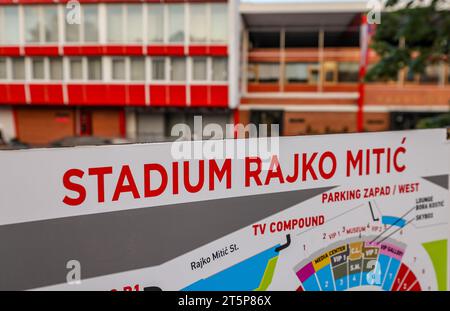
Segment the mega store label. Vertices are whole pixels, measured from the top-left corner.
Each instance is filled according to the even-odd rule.
[[[449,285],[448,241],[450,232],[449,191],[450,150],[445,129],[432,130],[278,138],[265,153],[260,151],[264,139],[205,141],[6,151],[0,151],[0,290],[36,289],[41,290],[292,290],[303,291],[382,290],[391,291],[447,290]]]

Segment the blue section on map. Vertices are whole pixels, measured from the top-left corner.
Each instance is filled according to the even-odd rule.
[[[318,271],[316,273],[318,279],[320,284],[321,289],[324,291],[333,291],[335,290],[334,285],[334,278],[333,278],[331,269],[330,265],[326,265]]]
[[[247,259],[233,266],[215,274],[210,277],[198,281],[182,289],[186,291],[200,291],[204,290],[213,291],[244,291],[253,290],[259,287],[267,265],[270,259],[279,255],[275,250],[279,245],[277,245],[269,249]]]
[[[348,287],[348,276],[343,276],[345,277],[339,278],[339,279],[335,281],[336,290],[339,291],[343,291],[347,289]]]
[[[400,227],[404,227],[406,223],[405,219],[393,216],[382,216],[382,224],[395,226]]]
[[[361,284],[361,271],[358,272],[350,274],[349,279],[349,288],[356,287],[360,286]]]
[[[386,276],[384,282],[382,286],[383,290],[388,291],[392,288],[392,285],[395,278],[400,265],[400,261],[396,259],[392,258],[391,259],[390,263],[387,273],[386,271]]]
[[[384,282],[383,281],[386,275],[387,270],[389,266],[389,263],[391,259],[392,258],[388,256],[383,254],[380,254],[378,258],[378,264],[380,268],[380,282]]]
[[[367,279],[368,272],[362,272],[361,285],[362,286],[369,285],[369,283]]]
[[[306,281],[302,282],[303,287],[305,291],[320,291],[320,288],[316,278],[315,274],[314,274],[310,276]]]

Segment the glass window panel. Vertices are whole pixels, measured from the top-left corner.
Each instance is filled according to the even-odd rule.
[[[73,24],[65,23],[66,41],[69,42],[79,42],[80,40],[80,25],[76,24]]]
[[[148,38],[149,42],[163,42],[164,26],[164,6],[160,4],[148,4]]]
[[[203,57],[201,58],[193,58],[193,80],[198,80],[202,81],[207,80],[207,59]]]
[[[271,83],[278,82],[279,80],[279,64],[277,63],[261,63],[259,64],[258,65],[258,82],[263,83]]]
[[[98,42],[98,9],[96,5],[89,5],[83,4],[84,22],[84,41],[87,42]]]
[[[6,79],[7,77],[7,67],[6,58],[0,58],[0,79]]]
[[[308,68],[309,64],[307,63],[287,63],[286,66],[286,80],[290,83],[307,83],[308,81]],[[266,78],[265,75],[268,75],[264,72],[263,73],[263,79]],[[277,67],[272,70],[278,70],[278,65]],[[263,66],[263,71],[264,71],[264,67],[265,66],[261,65],[259,66]],[[277,75],[276,76],[274,72],[274,77],[278,76]]]
[[[338,81],[341,82],[358,82],[359,80],[359,63],[355,62],[340,62],[342,63],[338,63]]]
[[[176,43],[180,43],[184,42],[184,4],[172,4],[168,6],[169,10],[169,42]]]
[[[419,82],[425,84],[438,84],[439,82],[442,71],[442,68],[440,64],[431,64],[433,65],[428,65],[425,69],[424,73],[419,76],[420,77]]]
[[[40,30],[39,19],[40,21],[39,14],[39,7],[37,6],[25,6],[24,10],[25,18],[25,38],[26,42],[40,42]]]
[[[447,68],[447,85],[449,85],[450,83],[450,65],[448,65]]]
[[[88,60],[88,80],[101,80],[102,78],[102,62],[101,58],[95,58],[89,57]]]
[[[16,80],[24,80],[25,78],[25,65],[24,58],[12,58],[12,78]]]
[[[125,59],[123,58],[116,58],[112,60],[112,79],[115,80],[125,80]]]
[[[63,78],[63,70],[62,59],[60,58],[51,58],[49,59],[50,71],[50,79],[53,80],[62,80]]]
[[[43,5],[44,11],[44,20],[45,38],[45,42],[57,42],[58,40],[58,14],[56,6],[52,6],[46,5],[44,7]]]
[[[0,7],[0,44],[1,44],[6,40],[4,39],[5,33],[5,25],[6,25],[4,17],[4,8]]]
[[[212,69],[212,80],[215,81],[227,81],[228,77],[227,72],[228,72],[227,59],[225,58],[213,58]]]
[[[35,79],[44,79],[45,77],[44,63],[44,59],[40,58],[35,58],[33,59],[32,60],[32,78]]]
[[[227,42],[228,30],[228,11],[227,4],[211,4],[211,42]]]
[[[141,4],[128,4],[127,7],[127,42],[142,42],[143,21],[142,16],[143,9]]]
[[[130,60],[130,71],[131,69],[130,75],[130,79],[134,81],[140,81],[145,80],[145,59],[141,57],[132,57]]]
[[[248,82],[256,82],[256,77],[257,65],[249,63],[248,66],[247,78]]]
[[[186,63],[185,58],[184,58],[178,57],[180,58],[171,58],[171,81],[184,81],[186,78]]]
[[[3,42],[7,44],[17,44],[19,41],[19,28],[18,7],[16,6],[3,6],[3,25],[1,21],[2,18],[0,17],[0,28],[3,28],[4,31],[0,30],[0,42],[3,37]],[[3,31],[3,35],[1,34]],[[0,15],[1,16],[1,11]]]
[[[206,4],[190,4],[190,42],[197,42],[201,43],[206,41],[206,33],[207,29],[206,22]]]
[[[119,4],[120,5],[107,5],[107,30],[108,34],[107,37],[109,42],[122,42],[123,40],[124,29],[123,16],[123,6]]]
[[[163,58],[154,58],[156,59],[152,59],[152,80],[165,80],[165,59]]]
[[[70,59],[70,78],[73,80],[79,80],[83,79],[83,70],[82,59],[80,58],[73,58],[75,59]]]

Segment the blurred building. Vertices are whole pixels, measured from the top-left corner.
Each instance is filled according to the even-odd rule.
[[[69,3],[65,0],[0,0],[0,119],[6,137],[16,137],[21,141],[32,144],[45,144],[66,136],[90,135],[104,137],[125,137],[142,141],[155,141],[167,139],[173,124],[181,122],[192,124],[194,115],[202,115],[204,123],[214,122],[224,125],[233,121],[233,110],[239,102],[238,89],[238,2],[222,0],[160,0],[137,1],[115,0],[80,0],[81,5]]]
[[[8,139],[15,137],[26,144],[43,145],[66,136],[124,137],[139,141],[158,141],[168,139],[173,125],[182,122],[193,126],[193,115],[203,115],[203,125],[210,123],[279,123],[282,135],[292,135],[357,131],[358,107],[362,107],[362,128],[367,131],[412,128],[419,118],[448,111],[450,96],[449,67],[443,64],[428,68],[424,75],[414,76],[405,71],[399,73],[397,82],[360,84],[361,59],[365,57],[363,13],[366,9],[365,2],[312,1],[299,3],[240,3],[236,0],[80,0],[81,6],[73,6],[65,0],[0,0],[0,122],[3,134]],[[370,50],[367,54],[369,66],[378,60]]]
[[[241,122],[268,123],[279,123],[282,135],[295,135],[346,132],[357,131],[358,107],[362,107],[361,122],[361,129],[367,131],[406,129],[413,128],[419,119],[450,111],[450,71],[447,64],[441,64],[427,68],[425,74],[419,76],[410,74],[407,70],[398,73],[398,81],[360,84],[362,64],[367,63],[367,69],[379,60],[373,51],[364,49],[375,27],[366,25],[364,14],[367,10],[365,1],[310,1],[298,3],[242,3],[240,7],[243,28],[242,45],[241,100],[239,118]]]

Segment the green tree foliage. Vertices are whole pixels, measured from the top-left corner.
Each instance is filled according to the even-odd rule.
[[[384,81],[395,79],[400,69],[409,68],[414,73],[423,73],[427,65],[441,61],[448,62],[450,47],[450,21],[449,0],[430,0],[428,5],[424,5],[424,1],[414,0],[388,0],[381,16],[381,24],[377,25],[371,47],[380,57],[380,61],[369,70],[366,76],[367,81],[378,80]]]

